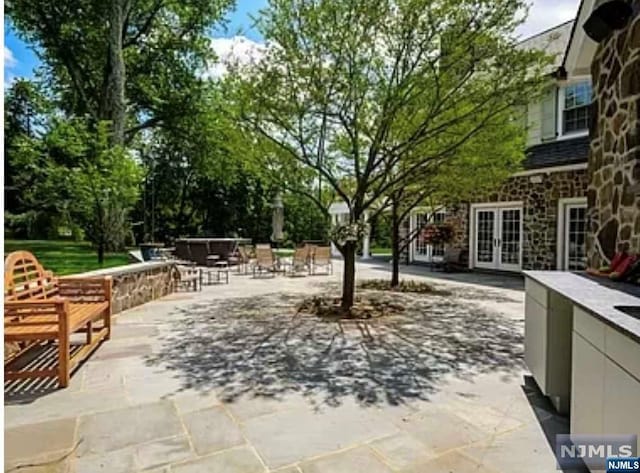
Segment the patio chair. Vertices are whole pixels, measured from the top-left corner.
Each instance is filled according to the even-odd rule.
[[[316,246],[314,252],[312,261],[310,274],[316,274],[316,267],[327,267],[327,274],[333,274],[333,269],[331,257],[331,250],[329,246]]]
[[[234,256],[229,257],[229,265],[236,265],[238,273],[246,273],[247,268],[252,263],[251,252],[252,252],[251,248],[244,245],[238,245],[236,253]]]
[[[274,277],[277,270],[277,263],[270,245],[266,248],[262,245],[256,245],[256,260],[253,266],[253,277],[256,277],[256,273],[260,275],[263,271],[272,273]]]
[[[175,275],[176,286],[185,289],[192,289],[195,293],[198,289],[202,290],[201,279],[201,274],[199,269],[193,267],[177,265],[177,271]]]
[[[468,251],[458,248],[448,248],[445,252],[441,266],[443,271],[448,272],[465,271],[468,267]]]
[[[292,276],[297,274],[301,270],[305,270],[310,274],[310,246],[304,244],[304,246],[296,248],[292,257],[291,261],[289,265],[289,274]]]

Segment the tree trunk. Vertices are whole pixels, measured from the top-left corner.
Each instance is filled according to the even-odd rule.
[[[400,221],[398,213],[398,199],[394,197],[392,200],[391,235],[392,251],[392,264],[391,287],[395,288],[399,286],[399,274],[400,252]]]
[[[126,115],[125,88],[125,64],[123,54],[122,34],[126,15],[125,8],[126,0],[111,0],[109,19],[109,25],[108,48],[105,108],[101,117],[111,121],[112,130],[111,139],[111,144],[115,146],[124,144],[124,135]]]
[[[355,288],[355,264],[356,242],[347,242],[342,249],[342,253],[344,260],[343,287],[342,294],[341,306],[343,310],[347,311],[353,308]]]
[[[100,266],[102,266],[104,262],[105,247],[104,242],[100,242],[98,245],[97,252],[98,250],[98,262]]]

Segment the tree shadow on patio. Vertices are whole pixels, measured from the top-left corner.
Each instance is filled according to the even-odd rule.
[[[160,350],[146,359],[149,365],[161,364],[174,371],[186,389],[215,390],[228,403],[243,395],[278,397],[295,392],[314,397],[329,405],[337,405],[350,396],[362,404],[374,405],[383,403],[397,405],[413,400],[429,398],[450,375],[466,378],[482,373],[500,371],[508,375],[519,375],[523,364],[523,340],[521,327],[515,322],[468,301],[435,295],[392,294],[395,299],[403,302],[407,308],[404,313],[367,322],[359,321],[326,322],[310,315],[295,313],[295,305],[305,296],[298,294],[271,294],[262,296],[211,301],[178,308],[172,315],[172,330],[164,336]]]

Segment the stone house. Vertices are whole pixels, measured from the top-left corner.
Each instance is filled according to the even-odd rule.
[[[477,200],[433,214],[426,209],[417,209],[403,228],[408,232],[417,229],[430,217],[436,220],[455,219],[459,234],[454,244],[468,251],[470,268],[507,271],[520,271],[524,269],[555,269],[576,270],[585,269],[587,261],[587,190],[589,186],[588,160],[590,145],[589,139],[590,107],[592,96],[592,84],[589,66],[596,44],[577,28],[580,19],[563,24],[523,41],[520,47],[542,49],[555,55],[555,62],[549,72],[549,88],[540,100],[530,103],[525,114],[528,136],[523,169],[507,180],[492,196],[478,196]],[[432,262],[443,256],[444,247],[431,247],[418,236],[403,255],[406,263]]]

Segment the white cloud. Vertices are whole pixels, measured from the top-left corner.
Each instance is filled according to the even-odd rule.
[[[14,67],[17,63],[17,61],[14,56],[12,51],[6,46],[4,46],[4,66],[6,69],[10,69]]]
[[[219,77],[225,74],[230,65],[235,64],[246,66],[260,60],[264,56],[265,45],[251,40],[243,36],[235,36],[231,38],[212,38],[211,45],[219,60],[209,68],[207,75],[211,77]]]
[[[547,30],[569,20],[574,19],[577,15],[580,0],[532,0],[528,18],[524,24],[519,28],[518,32],[525,38]]]
[[[10,71],[17,65],[17,61],[11,50],[6,46],[4,46],[4,55],[3,66],[4,64],[3,73],[3,82],[5,90],[9,88],[16,78],[15,74]]]

